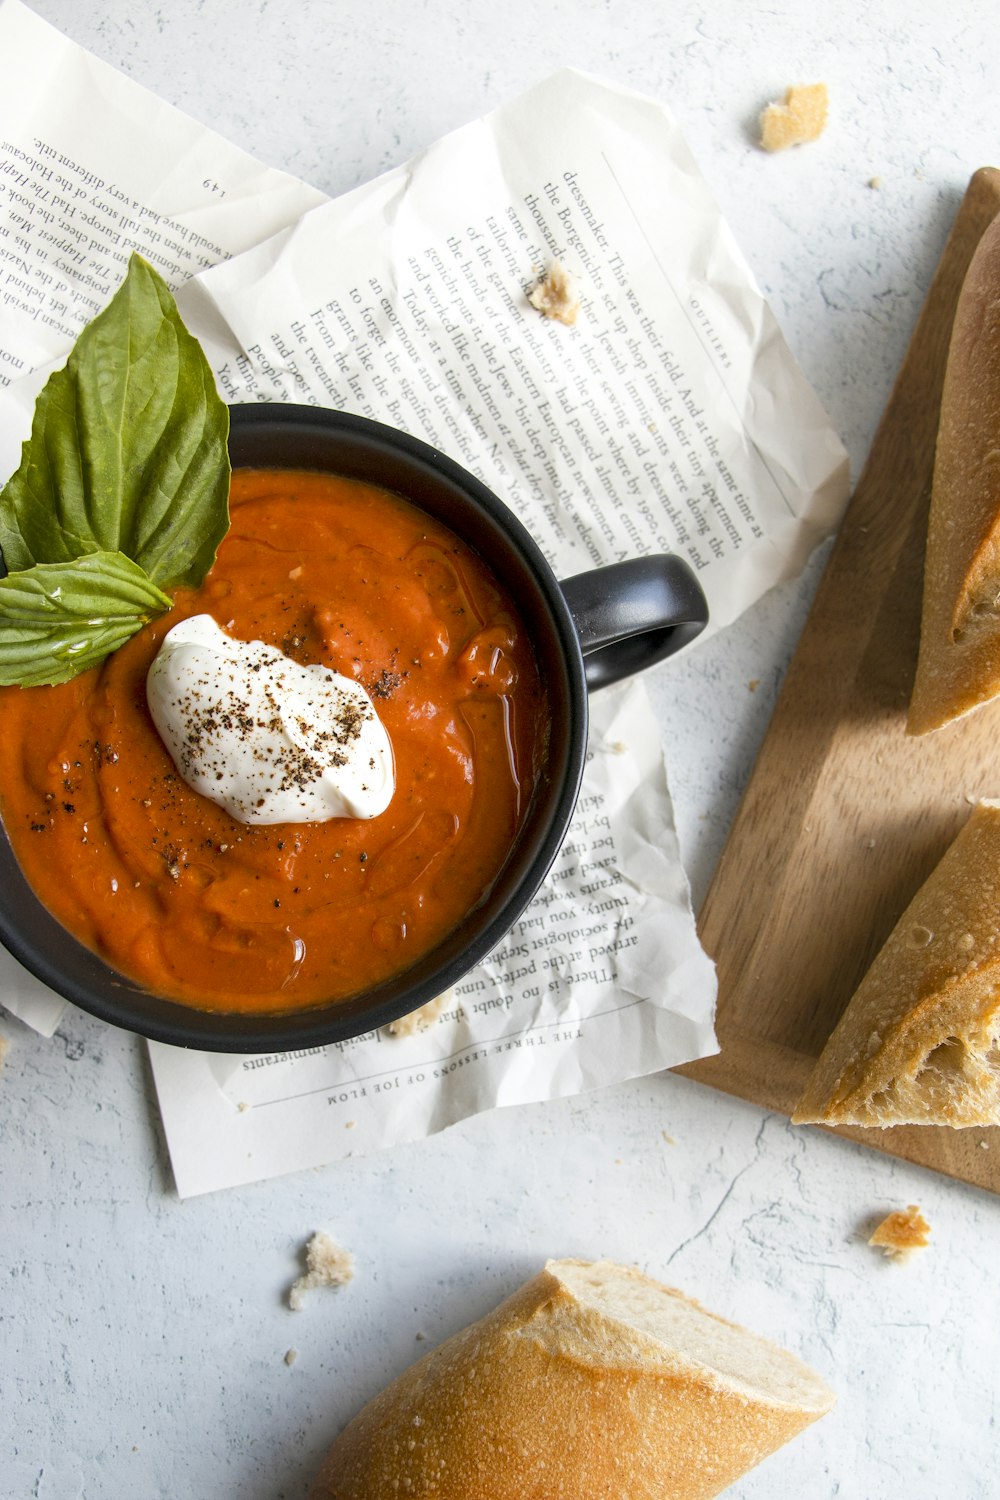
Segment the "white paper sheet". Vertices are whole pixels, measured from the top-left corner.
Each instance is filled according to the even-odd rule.
[[[67,1007],[67,1002],[31,974],[5,948],[0,948],[0,1001],[5,1009],[42,1035],[52,1037]]]
[[[188,326],[202,339],[229,400],[292,400],[348,408],[412,431],[470,467],[519,513],[563,577],[607,560],[668,548],[685,554],[699,573],[718,629],[800,564],[846,503],[846,457],[785,345],[669,114],[660,105],[570,71],[434,146],[418,160],[332,203],[271,173],[159,104],[155,130],[175,143],[150,154],[173,161],[179,132],[198,166],[190,183],[164,188],[125,155],[102,157],[106,124],[83,150],[76,130],[74,164],[95,179],[91,219],[109,220],[108,182],[207,239],[209,223],[221,255],[251,245],[226,263],[200,269],[176,258],[169,267]],[[458,986],[433,1024],[406,1038],[373,1033],[346,1044],[254,1060],[150,1047],[179,1192],[193,1194],[423,1135],[491,1105],[553,1097],[649,1072],[713,1051],[714,970],[699,946],[674,830],[658,730],[641,682],[598,695],[582,799],[562,853],[539,896],[501,948]],[[24,235],[17,300],[0,307],[0,451],[14,455],[43,368],[65,355],[71,329],[44,322],[65,294],[45,281],[43,142],[64,156],[42,93],[27,120],[0,102],[0,141],[27,141],[0,184],[0,249]],[[0,58],[57,51],[64,90],[93,121],[101,112],[81,95],[95,62],[9,0],[0,8]],[[577,276],[583,308],[574,328],[542,319],[525,295],[553,256]],[[104,69],[98,97],[148,118],[147,94]],[[113,287],[124,267],[96,224],[90,255]],[[18,173],[35,183],[35,209],[11,197],[9,180]],[[270,186],[272,211],[256,217],[240,199]],[[73,200],[62,202],[57,232],[71,241]],[[140,215],[135,241],[156,261],[144,224]],[[224,212],[208,184],[235,189]],[[16,349],[21,368],[7,374],[3,350]],[[73,304],[80,324],[95,309]],[[13,998],[26,1019],[38,1010]],[[71,261],[59,269],[72,291]],[[170,255],[186,243],[175,229]]]

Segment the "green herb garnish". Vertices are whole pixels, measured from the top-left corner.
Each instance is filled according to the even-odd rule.
[[[171,598],[153,584],[144,570],[121,553],[100,551],[84,555],[68,563],[42,563],[0,579],[0,682],[25,686],[60,683],[99,663],[133,634],[141,623],[171,607]]]
[[[125,280],[106,308],[80,334],[64,368],[51,376],[36,401],[30,439],[23,446],[21,466],[0,494],[0,547],[9,577],[0,581],[0,684],[38,685],[63,681],[96,664],[172,603],[165,590],[202,583],[229,524],[228,409],[217,393],[212,371],[196,339],[186,330],[167,285],[147,261],[133,253]]]

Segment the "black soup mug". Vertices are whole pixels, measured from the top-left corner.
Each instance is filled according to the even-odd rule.
[[[474,477],[434,448],[405,434],[362,417],[308,406],[257,404],[231,408],[230,456],[234,467],[319,470],[361,480],[395,492],[447,525],[480,554],[511,596],[532,640],[548,696],[551,725],[549,756],[515,843],[489,892],[441,943],[405,971],[349,998],[295,1012],[268,1015],[203,1012],[153,994],[127,979],[82,945],[48,913],[25,882],[5,835],[0,841],[0,939],[24,965],[51,988],[101,1019],[165,1043],[224,1052],[291,1050],[343,1040],[384,1025],[428,1002],[458,980],[500,943],[536,893],[557,854],[573,815],[585,763],[588,722],[587,691],[618,681],[673,654],[699,634],[708,621],[707,603],[692,571],[681,558],[666,553],[595,569],[559,583],[535,542],[511,511]]]

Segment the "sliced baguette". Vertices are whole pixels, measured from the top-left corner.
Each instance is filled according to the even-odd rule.
[[[902,1124],[931,1124],[958,1127],[1000,1125],[1000,806],[980,804],[901,917],[854,994],[821,1055],[792,1117],[793,1122],[885,1127]]]
[[[334,1445],[311,1493],[312,1500],[387,1500],[394,1496],[440,1500],[707,1500],[832,1407],[834,1395],[801,1361],[765,1340],[711,1314],[679,1292],[610,1262],[550,1261],[544,1270],[488,1316],[452,1338],[402,1375],[358,1414]]]
[[[909,734],[922,734],[939,728],[1000,694],[1000,216],[986,230],[974,254],[959,297],[946,366],[936,448],[926,552],[919,654],[907,725]]]

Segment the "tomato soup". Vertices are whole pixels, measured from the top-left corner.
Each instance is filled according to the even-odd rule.
[[[544,697],[531,643],[511,601],[478,556],[449,530],[399,497],[360,482],[311,473],[237,470],[232,479],[232,526],[201,589],[178,592],[173,610],[141,631],[99,667],[61,686],[0,690],[3,821],[25,876],[50,911],[85,944],[149,990],[207,1011],[282,1012],[350,996],[407,968],[444,938],[488,894],[514,842],[544,761],[548,736]],[[152,723],[144,692],[148,670],[165,634],[182,619],[207,612],[230,636],[273,644],[295,661],[326,665],[364,685],[391,740],[396,789],[387,809],[373,819],[334,818],[326,822],[246,825],[186,785]]]

